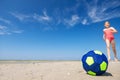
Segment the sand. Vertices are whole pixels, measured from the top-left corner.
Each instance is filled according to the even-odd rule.
[[[106,73],[100,76],[91,76],[87,74],[86,73],[83,69],[81,61],[0,61],[0,80],[120,80],[120,62],[110,62],[107,70]]]

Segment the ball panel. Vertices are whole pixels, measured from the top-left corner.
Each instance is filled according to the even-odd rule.
[[[88,56],[86,53],[85,55],[83,55],[82,59],[82,63],[83,67],[87,73],[88,70],[90,70],[90,68],[88,64],[87,65],[86,60]]]
[[[87,73],[94,76],[96,75],[96,73],[92,71],[88,71]]]
[[[105,71],[107,67],[107,64],[104,60],[100,65],[100,69],[101,71]]]
[[[97,50],[94,50],[95,54],[103,55],[102,54],[102,52]]]
[[[94,61],[93,57],[87,57],[86,62],[90,67],[94,62]]]

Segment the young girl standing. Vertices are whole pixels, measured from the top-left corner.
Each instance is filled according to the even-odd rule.
[[[118,32],[117,31],[115,28],[111,27],[110,28],[110,24],[107,20],[104,25],[105,27],[106,28],[102,31],[104,32],[103,39],[105,40],[107,49],[108,60],[109,62],[111,58],[110,55],[110,46],[111,44],[114,55],[114,60],[117,61],[118,61],[117,56],[115,42],[114,37],[114,33]]]

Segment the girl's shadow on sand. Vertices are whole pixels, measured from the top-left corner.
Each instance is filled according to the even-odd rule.
[[[110,73],[108,72],[104,72],[106,73],[102,74],[102,76],[114,76]]]

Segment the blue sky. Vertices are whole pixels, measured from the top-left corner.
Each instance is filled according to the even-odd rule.
[[[118,53],[118,57],[120,60],[120,32],[119,34],[120,26],[120,0],[1,0],[0,3],[0,59],[2,59],[9,60],[7,59],[28,60],[30,59],[35,60],[80,60],[83,54],[84,54],[90,50],[99,50],[106,54],[106,48],[105,43],[102,38],[103,33],[104,25],[103,25],[106,20],[111,22],[111,26],[115,27],[118,31],[118,32],[119,33],[115,34],[116,44],[116,48]]]

